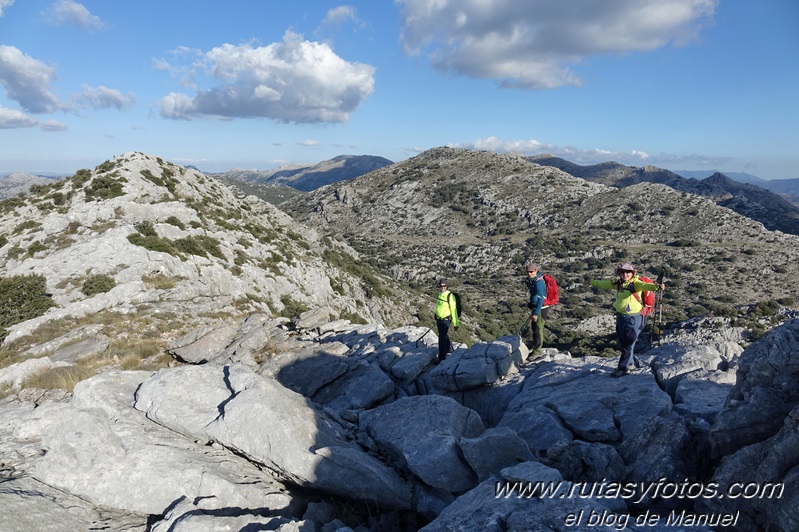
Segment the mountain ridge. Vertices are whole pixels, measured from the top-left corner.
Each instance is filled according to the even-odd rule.
[[[745,280],[759,277],[765,267],[775,272],[764,278],[763,293],[782,293],[789,298],[798,296],[795,290],[778,287],[799,272],[795,264],[797,237],[771,232],[762,225],[704,197],[675,190],[667,185],[643,182],[620,189],[582,179],[550,166],[543,166],[519,156],[441,147],[348,181],[328,185],[284,204],[284,209],[302,223],[315,227],[323,234],[338,235],[366,257],[378,257],[373,264],[419,290],[428,290],[436,277],[445,276],[467,296],[474,321],[479,323],[477,334],[482,340],[514,332],[515,324],[524,324],[525,291],[518,273],[527,257],[535,258],[565,286],[564,315],[552,324],[567,345],[575,337],[573,330],[587,313],[602,314],[605,300],[580,289],[584,275],[607,276],[617,261],[632,260],[640,270],[654,276],[664,268],[674,288],[670,320],[721,309],[724,301],[747,304],[761,297]],[[704,292],[708,284],[692,280],[702,270],[729,272],[714,284],[714,293]]]
[[[328,184],[353,178],[394,163],[390,160],[377,156],[359,155],[340,155],[331,159],[323,161],[313,165],[299,165],[283,166],[273,170],[263,171],[252,171],[235,169],[215,175],[228,179],[270,185],[286,185],[301,191],[307,192]]]
[[[680,191],[712,198],[717,204],[727,207],[764,224],[767,228],[799,235],[799,208],[781,196],[757,185],[738,182],[718,172],[702,180],[683,177],[671,171],[652,166],[632,167],[613,162],[594,165],[581,166],[557,157],[549,156],[534,156],[525,158],[532,162],[558,168],[571,174],[591,181],[617,187],[625,187],[644,182],[661,183]]]
[[[795,290],[782,288],[796,272],[796,240],[780,235],[708,199],[659,184],[642,182],[621,189],[591,182],[519,156],[441,147],[348,180],[333,183],[286,201],[284,209],[272,210],[244,192],[211,192],[219,179],[135,152],[107,162],[92,171],[79,171],[82,183],[75,185],[75,176],[61,185],[37,190],[28,200],[16,199],[26,205],[25,211],[12,210],[0,232],[5,235],[6,273],[31,272],[8,261],[9,253],[24,260],[44,257],[35,250],[59,239],[65,244],[79,237],[66,234],[64,210],[75,204],[58,186],[82,198],[95,187],[104,195],[118,185],[124,193],[128,178],[147,193],[145,199],[88,198],[83,203],[101,201],[102,223],[116,223],[109,210],[119,209],[122,220],[133,214],[139,218],[125,222],[128,233],[136,231],[136,222],[152,221],[157,238],[178,239],[224,236],[224,262],[217,265],[229,271],[249,270],[254,260],[286,262],[306,252],[292,244],[285,252],[250,251],[243,246],[267,229],[240,221],[255,212],[288,220],[285,210],[302,223],[303,229],[285,229],[286,234],[320,233],[318,237],[297,239],[298,243],[315,251],[319,265],[331,260],[351,270],[342,274],[370,279],[368,285],[347,281],[344,286],[362,285],[355,299],[368,299],[367,293],[380,293],[382,282],[369,272],[382,272],[406,292],[403,313],[412,321],[432,325],[423,303],[431,283],[439,276],[449,277],[462,286],[474,319],[473,338],[494,338],[512,331],[525,317],[517,302],[524,298],[517,272],[526,257],[541,260],[574,294],[565,291],[564,319],[555,334],[565,346],[575,337],[569,330],[583,319],[603,312],[603,300],[579,289],[584,275],[604,276],[619,259],[633,260],[643,273],[656,276],[663,268],[679,290],[668,318],[675,320],[706,312],[730,312],[729,304],[754,304],[763,296],[745,282],[765,270],[771,271],[760,286],[763,292],[795,297]],[[705,284],[691,281],[692,273],[704,268],[727,272],[716,293],[704,293]],[[87,274],[75,270],[52,284],[67,283],[71,291],[54,290],[57,301],[82,300],[76,285]],[[156,207],[161,203],[190,214],[194,224],[210,223],[213,231],[199,227],[181,229],[165,221],[174,214]],[[345,310],[350,316],[364,311],[369,320],[398,302],[383,301],[374,308],[357,310],[352,299]],[[71,216],[85,238],[91,233],[89,208]],[[20,220],[45,212],[47,230],[37,228],[42,222],[30,218],[31,229],[19,231]],[[201,183],[210,192],[175,203],[175,190],[195,194]],[[283,289],[264,303],[274,312],[286,305],[278,299],[289,294]],[[235,282],[237,297],[249,299],[245,285],[261,286],[262,281]],[[625,171],[624,166],[613,162],[602,165],[603,170]],[[175,176],[185,176],[193,185],[180,184]],[[577,311],[577,300],[586,299],[589,303]],[[342,281],[329,279],[330,286],[340,286]],[[225,235],[224,230],[238,232],[238,236]],[[224,218],[229,205],[233,218]],[[154,205],[134,207],[135,202]],[[123,166],[137,160],[132,169]],[[218,261],[207,253],[205,260]],[[220,199],[224,206],[212,207]]]

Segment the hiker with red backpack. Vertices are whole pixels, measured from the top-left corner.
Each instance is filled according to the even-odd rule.
[[[638,336],[645,326],[645,316],[651,312],[654,302],[654,296],[653,292],[665,290],[665,286],[663,282],[656,284],[647,278],[637,276],[635,268],[629,263],[623,263],[615,268],[616,280],[592,280],[586,279],[586,283],[601,289],[611,289],[616,290],[616,296],[613,307],[616,312],[616,331],[617,339],[621,353],[617,369],[612,373],[612,377],[620,377],[630,373],[632,364],[640,368],[640,363],[635,356],[634,351]]]
[[[525,264],[527,276],[526,281],[530,297],[527,307],[532,310],[530,318],[533,338],[533,355],[541,354],[543,346],[543,336],[545,322],[549,317],[550,307],[556,303],[558,298],[557,286],[552,277],[540,271],[540,264],[529,261]]]

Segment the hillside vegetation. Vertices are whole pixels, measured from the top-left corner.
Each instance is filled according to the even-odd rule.
[[[742,215],[762,223],[766,228],[799,235],[799,209],[787,199],[768,189],[765,181],[756,185],[737,182],[718,172],[704,179],[687,179],[673,172],[653,166],[632,167],[613,162],[584,166],[578,165],[559,158],[546,155],[526,157],[526,160],[542,165],[555,167],[575,176],[594,182],[620,188],[646,182],[664,184],[678,191],[703,196]]]
[[[764,326],[756,321],[776,312],[780,305],[794,305],[799,295],[792,281],[798,273],[799,237],[766,230],[762,225],[702,197],[657,184],[643,183],[619,189],[579,179],[559,170],[529,162],[522,157],[450,148],[435,148],[413,158],[345,182],[326,186],[282,206],[299,221],[344,240],[376,267],[433,300],[435,278],[449,277],[450,285],[464,294],[467,311],[462,339],[490,339],[518,331],[528,315],[522,265],[528,257],[542,262],[544,270],[555,275],[561,287],[561,303],[549,325],[554,344],[584,354],[609,347],[595,340],[596,328],[585,323],[590,318],[609,314],[610,293],[595,293],[582,285],[585,277],[609,277],[619,261],[632,261],[642,274],[654,277],[664,270],[668,286],[664,308],[665,323],[708,313],[738,317],[757,334]],[[432,302],[418,309],[421,321],[431,323]]]
[[[404,324],[411,320],[410,297],[362,261],[351,247],[299,224],[272,205],[253,196],[237,196],[216,179],[146,154],[130,152],[103,163],[93,170],[81,169],[72,177],[45,185],[33,184],[28,194],[0,201],[0,281],[12,292],[35,284],[37,293],[26,306],[17,305],[19,297],[0,298],[0,337],[18,346],[5,354],[5,365],[25,346],[24,338],[46,324],[64,324],[47,334],[55,335],[77,324],[108,321],[108,313],[120,317],[108,332],[142,340],[155,338],[164,343],[193,328],[222,319],[236,319],[254,312],[291,318],[305,310],[324,306],[333,309],[333,317],[357,323],[376,322]]]

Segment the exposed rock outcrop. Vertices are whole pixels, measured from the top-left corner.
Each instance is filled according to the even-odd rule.
[[[718,352],[681,339],[681,351],[668,342],[642,357],[651,365],[621,379],[611,379],[612,360],[578,359],[549,349],[544,357],[529,360],[517,339],[511,337],[462,348],[441,365],[435,364],[436,338],[417,327],[336,326],[339,332],[310,332],[290,328],[286,322],[253,317],[205,342],[214,330],[191,332],[175,344],[194,353],[195,363],[154,371],[109,371],[78,383],[71,397],[21,392],[0,402],[0,450],[4,456],[0,499],[14,531],[66,523],[75,530],[102,527],[109,530],[169,530],[178,523],[204,531],[227,526],[304,527],[340,526],[336,512],[322,511],[318,501],[331,498],[365,506],[371,514],[357,514],[364,528],[378,528],[379,515],[430,530],[483,530],[498,519],[511,529],[564,529],[606,516],[606,527],[629,529],[643,512],[687,512],[729,516],[748,526],[778,526],[787,531],[797,524],[790,491],[799,463],[796,406],[781,417],[780,428],[716,462],[708,460],[708,450],[717,437],[726,412],[765,396],[790,398],[789,374],[798,321],[788,322],[748,348],[740,357],[736,389],[752,389],[752,365],[759,361],[771,365],[770,377],[756,380],[762,391],[710,414],[678,409],[676,399],[683,381],[737,371],[717,368]],[[677,497],[654,493],[650,486],[687,480],[724,492],[738,481],[781,489],[783,497],[735,499]],[[464,390],[448,390],[450,381],[433,377],[465,360],[479,360]],[[479,386],[473,383],[486,376],[487,353],[518,353],[509,372]],[[238,363],[222,355],[257,330],[273,343],[257,342]],[[636,487],[623,494],[606,492],[613,484]],[[379,372],[387,386],[363,386]],[[662,377],[671,363],[677,386]],[[555,489],[556,496],[539,497],[541,489]],[[409,360],[423,369],[407,371]]]
[[[760,442],[777,433],[782,427],[786,417],[799,403],[799,320],[792,320],[769,333],[742,353],[738,364],[737,379],[729,394],[724,408],[718,415],[710,433],[712,448],[715,456],[724,456],[752,443]]]

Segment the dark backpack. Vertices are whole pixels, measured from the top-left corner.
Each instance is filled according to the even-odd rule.
[[[454,301],[455,311],[459,320],[462,313],[462,298],[460,294],[452,291],[450,292],[453,297]]]
[[[545,282],[546,290],[546,297],[543,302],[542,306],[552,306],[559,303],[559,296],[557,283],[555,279],[549,274],[546,273],[542,275]]]

